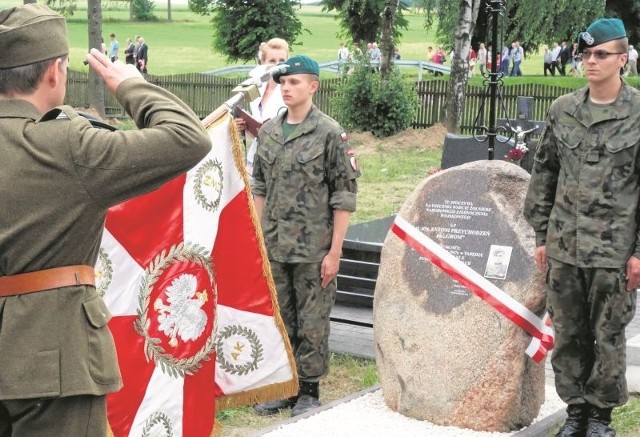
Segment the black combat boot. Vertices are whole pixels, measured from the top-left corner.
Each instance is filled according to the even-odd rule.
[[[589,415],[588,422],[587,437],[615,437],[616,433],[614,429],[610,427],[612,408],[601,409],[601,408],[592,407]]]
[[[278,400],[270,402],[262,403],[254,405],[254,410],[258,415],[265,416],[273,415],[284,409],[290,408],[294,406],[298,400],[298,396],[289,398]]]
[[[319,400],[319,383],[300,382],[300,386],[298,399],[295,405],[292,409],[291,414],[292,417],[302,414],[312,409],[319,407],[321,404]]]
[[[555,437],[586,437],[589,408],[589,404],[578,404],[576,405],[568,405],[566,410],[567,412],[567,418],[564,424]]]

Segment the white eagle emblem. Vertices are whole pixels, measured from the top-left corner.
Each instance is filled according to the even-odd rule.
[[[183,341],[195,340],[202,335],[207,323],[207,316],[202,307],[208,298],[206,290],[196,292],[197,280],[195,276],[190,274],[183,274],[172,281],[171,285],[166,290],[168,305],[164,304],[161,298],[155,299],[154,308],[159,314],[158,321],[160,330],[170,338],[169,345],[173,347],[177,346],[177,336]]]
[[[594,42],[595,41],[593,36],[588,32],[584,32],[581,34],[581,38],[585,41],[587,45],[592,45]]]

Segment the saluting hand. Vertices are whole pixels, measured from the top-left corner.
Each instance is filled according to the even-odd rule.
[[[90,67],[103,79],[108,90],[112,93],[114,93],[120,84],[127,79],[136,77],[143,78],[142,74],[131,64],[125,64],[121,61],[111,62],[106,56],[96,49],[91,49],[87,56],[87,60]]]

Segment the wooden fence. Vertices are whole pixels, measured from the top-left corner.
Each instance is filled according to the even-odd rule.
[[[231,90],[238,84],[238,80],[203,74],[194,73],[188,74],[165,76],[147,75],[147,80],[174,93],[189,105],[197,115],[203,118],[214,110],[231,96]],[[497,104],[497,118],[514,118],[516,114],[516,101],[518,96],[530,96],[535,98],[533,120],[544,120],[547,109],[556,97],[572,89],[548,85],[532,84],[502,86],[502,102]],[[415,87],[419,100],[418,111],[412,125],[416,128],[424,128],[438,123],[446,100],[447,82],[443,80],[426,80],[415,82]],[[489,105],[488,95],[484,98],[486,91],[483,87],[469,86],[466,93],[465,109],[461,125],[461,133],[471,133],[481,107],[480,120],[488,123]],[[88,107],[88,74],[69,70],[66,100],[65,103],[77,107]],[[315,93],[314,102],[321,110],[329,115],[334,116],[336,112],[332,106],[332,99],[342,79],[335,78],[322,80],[320,89]],[[105,105],[107,117],[121,117],[126,115],[117,101],[111,94],[107,93]]]

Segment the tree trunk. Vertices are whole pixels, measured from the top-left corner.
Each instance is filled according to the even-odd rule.
[[[386,79],[393,66],[394,56],[395,50],[393,34],[393,26],[395,17],[399,4],[399,0],[386,0],[386,4],[383,13],[383,18],[381,38],[381,60],[380,71],[383,80]]]
[[[168,21],[172,21],[172,15],[171,0],[167,0],[168,16],[167,15]]]
[[[464,110],[465,93],[468,80],[470,47],[471,38],[477,18],[480,4],[485,0],[459,0],[459,14],[456,26],[454,30],[455,37],[454,44],[454,53],[451,60],[451,72],[448,85],[448,96],[444,111],[443,123],[449,132],[456,133],[459,131]]]
[[[102,19],[101,0],[87,0],[88,27],[89,49],[94,48],[101,50],[102,38]],[[102,119],[106,118],[105,111],[105,85],[103,81],[93,70],[89,69],[89,104],[97,113]]]

